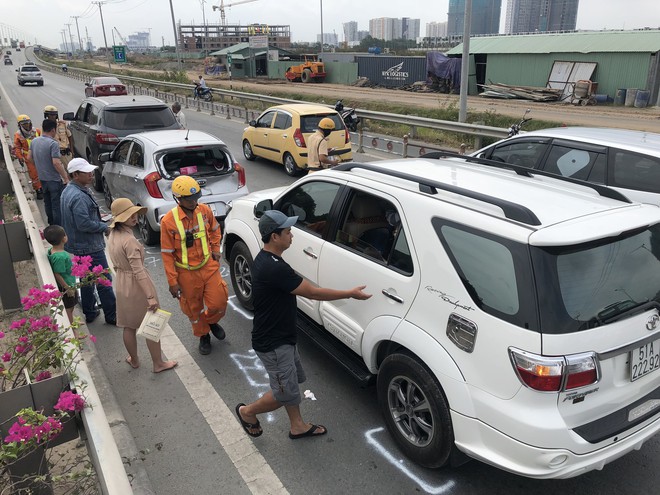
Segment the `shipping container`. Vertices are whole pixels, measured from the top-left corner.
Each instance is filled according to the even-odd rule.
[[[407,57],[385,56],[361,56],[356,58],[358,65],[358,76],[367,78],[372,82],[379,85],[389,87],[399,87],[412,84],[418,81],[427,81],[427,66],[426,57]]]

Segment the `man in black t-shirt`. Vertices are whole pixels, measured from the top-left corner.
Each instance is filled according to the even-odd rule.
[[[299,384],[305,381],[305,375],[297,348],[296,309],[296,296],[300,295],[309,299],[328,301],[352,298],[364,301],[372,296],[362,291],[367,286],[361,286],[348,290],[338,290],[316,287],[296,273],[281,257],[284,251],[290,247],[293,237],[291,229],[299,217],[288,217],[278,210],[271,210],[264,213],[259,222],[259,228],[264,246],[253,262],[252,269],[252,285],[254,301],[254,315],[252,337],[252,345],[268,373],[271,390],[249,405],[239,402],[235,410],[241,424],[248,435],[258,438],[263,432],[256,415],[285,407],[290,421],[289,438],[294,439],[324,435],[328,431],[324,426],[303,422],[299,407],[301,400]]]

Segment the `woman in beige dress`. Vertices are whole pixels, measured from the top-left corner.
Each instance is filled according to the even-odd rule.
[[[113,219],[109,226],[108,251],[114,266],[115,275],[113,279],[117,302],[117,326],[124,328],[123,339],[128,355],[125,361],[134,368],[139,368],[136,333],[147,311],[156,311],[159,307],[156,289],[150,276],[144,265],[144,248],[133,235],[133,229],[137,223],[138,215],[146,213],[146,208],[135,206],[128,198],[118,198],[110,205]],[[145,339],[153,362],[153,371],[157,373],[174,368],[178,363],[174,361],[163,361],[160,342]]]

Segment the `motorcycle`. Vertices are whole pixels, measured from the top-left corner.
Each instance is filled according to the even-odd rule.
[[[361,119],[358,117],[354,108],[345,108],[343,104],[342,100],[338,100],[335,105],[334,109],[340,114],[348,130],[353,132],[357,132],[358,128],[358,124],[360,123]]]
[[[67,66],[63,64],[61,67],[62,71],[66,73],[67,71],[68,73],[68,68]]]
[[[517,123],[511,125],[508,130],[508,137],[512,137],[520,133],[521,129],[524,124],[533,119],[526,116],[530,113],[531,109],[528,108],[525,112],[522,119]]]
[[[195,87],[193,90],[193,95],[194,99],[200,98],[207,102],[213,100],[213,94],[211,88],[207,87],[203,87],[198,83],[194,81]]]

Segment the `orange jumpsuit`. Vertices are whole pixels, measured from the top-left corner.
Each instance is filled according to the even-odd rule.
[[[31,141],[35,138],[41,136],[41,130],[37,128],[32,130],[27,138],[24,136],[20,129],[14,134],[14,151],[15,155],[19,161],[26,164],[33,189],[36,191],[40,190],[42,187],[35,164],[32,160],[28,159],[28,154]]]
[[[209,325],[217,322],[225,315],[228,298],[227,285],[220,275],[219,264],[209,253],[220,253],[221,234],[219,225],[209,206],[199,203],[190,220],[179,206],[167,213],[161,221],[161,248],[162,258],[169,286],[179,285],[181,289],[180,306],[183,312],[190,319],[195,337],[200,337],[209,333]],[[187,233],[199,234],[198,213],[202,216],[206,237],[194,239],[193,246],[186,248],[174,219],[175,212]],[[209,255],[205,264],[202,242],[206,242]],[[188,268],[176,264],[184,264],[183,249],[187,250]],[[200,269],[190,269],[202,265]]]

